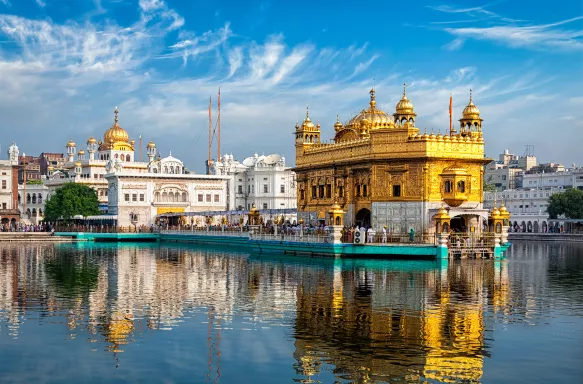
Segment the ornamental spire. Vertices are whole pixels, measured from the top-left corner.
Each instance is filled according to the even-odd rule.
[[[116,105],[114,113],[115,116],[114,121],[115,125],[119,124],[118,123],[118,108]]]
[[[403,86],[403,98],[406,99],[406,84],[404,81]]]
[[[370,104],[371,108],[375,108],[376,102],[375,96],[375,92],[376,92],[374,88],[372,88],[370,92]]]
[[[470,87],[470,105],[472,102],[472,90]]]

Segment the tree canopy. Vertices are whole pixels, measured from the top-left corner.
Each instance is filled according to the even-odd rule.
[[[569,219],[579,219],[583,218],[583,191],[569,187],[565,192],[556,193],[550,196],[547,211],[551,219],[555,219],[559,216],[563,215]]]
[[[98,215],[100,212],[98,206],[98,199],[95,190],[83,184],[70,182],[57,189],[45,204],[45,213],[44,218],[48,221],[55,221],[59,219],[68,220],[72,219],[76,215],[88,216],[93,215]]]
[[[491,183],[484,182],[483,185],[483,191],[486,192],[496,192],[496,188],[495,184]]]

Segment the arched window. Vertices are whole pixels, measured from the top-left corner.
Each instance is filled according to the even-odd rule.
[[[181,174],[181,169],[178,165],[176,168],[177,169],[176,172],[177,174]]]
[[[182,194],[182,201],[185,202],[187,201],[187,194],[188,193],[184,192]]]
[[[451,181],[447,180],[448,181],[445,181],[444,187],[445,193],[451,193]]]
[[[33,217],[36,216],[37,213],[36,208],[33,208],[32,213]]]
[[[27,197],[27,204],[30,204],[31,202],[31,196],[28,192]]]
[[[39,211],[39,216],[42,216],[43,214],[42,210],[40,207],[39,209],[38,213]]]
[[[168,171],[168,167],[166,166],[164,166],[164,173],[166,173],[167,175]]]
[[[462,179],[462,181],[458,181],[457,186],[458,192],[463,192],[461,193],[465,192],[465,183]]]
[[[116,160],[118,158],[118,154],[115,154],[114,158],[115,157]]]
[[[153,168],[153,173],[158,173],[157,170],[157,168]]]
[[[159,192],[155,192],[155,197],[154,201],[157,202],[161,201],[160,200],[160,194]]]
[[[28,218],[30,219],[31,217],[31,212],[30,208],[28,208],[26,213]]]
[[[36,204],[37,200],[36,198],[36,194],[33,193],[32,196],[32,204]]]
[[[21,196],[19,193],[18,198],[18,203],[21,204]]]
[[[40,192],[38,195],[38,203],[41,204],[42,204],[43,200],[42,194]]]
[[[131,160],[131,158],[129,154],[127,154],[126,157],[126,161],[130,162]]]
[[[409,122],[412,126],[414,122],[414,120],[415,119],[411,118],[410,117]]]
[[[162,197],[162,202],[168,202],[168,194],[165,192],[163,192]]]

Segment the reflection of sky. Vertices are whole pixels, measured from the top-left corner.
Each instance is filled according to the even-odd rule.
[[[70,247],[80,251],[73,260],[85,255],[100,265],[98,283],[90,295],[70,299],[62,298],[43,272],[43,258],[34,252],[15,258],[0,258],[0,292],[5,292],[0,304],[0,381],[29,383],[41,378],[56,382],[136,382],[145,379],[155,382],[202,382],[207,381],[237,382],[272,383],[305,377],[297,373],[298,359],[317,368],[313,378],[325,383],[372,373],[387,374],[387,364],[407,365],[414,370],[426,363],[425,369],[439,368],[439,364],[476,364],[482,382],[559,382],[583,376],[582,317],[583,266],[576,260],[581,248],[545,247],[546,259],[535,248],[527,248],[535,258],[528,259],[517,246],[508,261],[463,260],[439,266],[436,262],[337,260],[254,255],[186,246],[169,247],[124,245],[119,247],[84,245]],[[123,342],[113,348],[106,338],[108,323],[128,312],[134,327]],[[364,322],[370,320],[370,332],[351,328]],[[10,315],[18,321],[16,333],[8,329]],[[465,346],[473,355],[467,360],[460,350]],[[96,324],[95,333],[89,333],[88,321]],[[395,356],[412,359],[408,361],[395,361]],[[53,312],[47,311],[47,303],[52,303]],[[350,367],[351,372],[333,371]],[[70,326],[73,316],[77,322],[74,328]],[[9,298],[15,291],[19,300]],[[387,321],[397,322],[385,328]]]

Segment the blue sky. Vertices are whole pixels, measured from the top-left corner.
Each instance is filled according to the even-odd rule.
[[[280,1],[74,0],[0,0],[0,141],[3,153],[13,139],[26,154],[38,154],[42,151],[61,151],[70,137],[83,146],[90,134],[99,138],[112,123],[115,105],[120,108],[120,123],[136,140],[141,133],[145,141],[154,140],[162,154],[180,157],[190,169],[202,173],[207,151],[208,99],[221,89],[222,152],[233,153],[239,160],[256,153],[282,153],[290,164],[294,163],[293,133],[295,122],[302,119],[309,104],[311,119],[321,121],[324,138],[332,138],[336,113],[345,121],[367,105],[369,90],[375,81],[378,106],[391,113],[401,95],[403,82],[408,83],[408,95],[414,104],[419,128],[445,132],[449,123],[448,113],[449,93],[453,94],[455,120],[468,101],[470,87],[474,89],[474,100],[483,114],[487,154],[493,158],[506,147],[519,155],[531,143],[539,160],[583,165],[580,147],[583,136],[583,4],[577,0],[563,1],[560,7],[550,9],[522,0],[484,2],[468,1],[338,1],[334,2]]]

